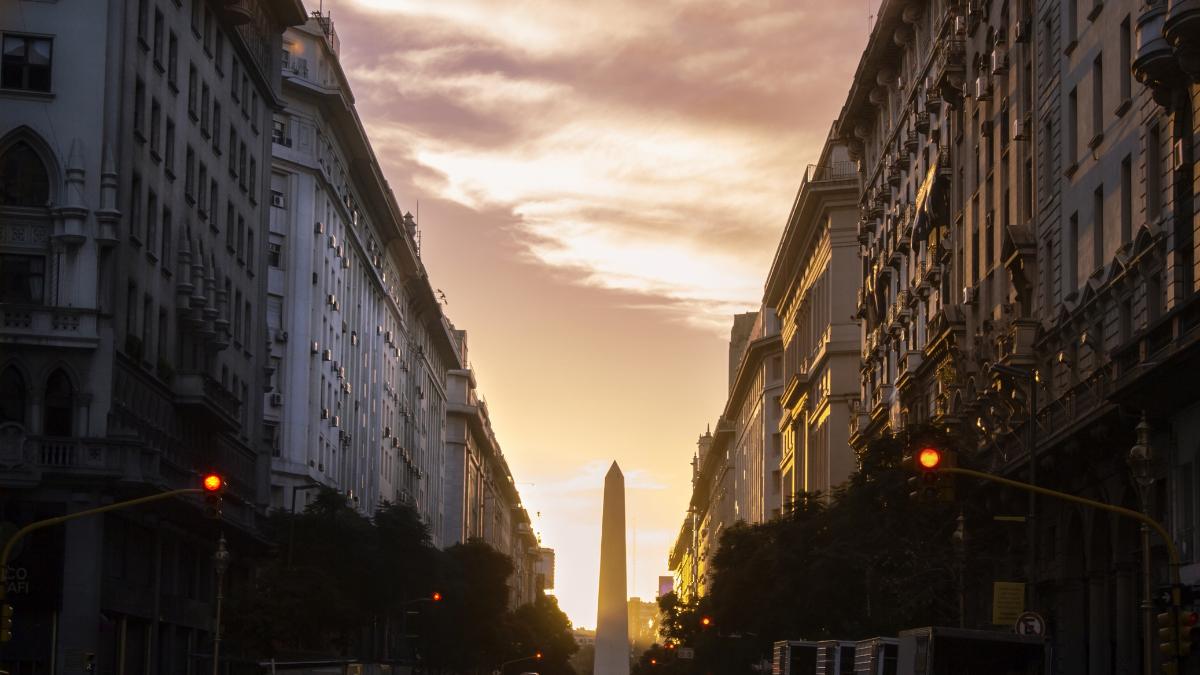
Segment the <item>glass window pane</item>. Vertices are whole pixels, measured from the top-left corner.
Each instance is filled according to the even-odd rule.
[[[3,56],[11,58],[20,58],[24,56],[25,52],[25,39],[18,37],[11,37],[5,36],[3,44]]]
[[[35,39],[30,41],[30,48],[28,54],[28,62],[33,65],[49,65],[51,53],[51,41],[47,39]]]

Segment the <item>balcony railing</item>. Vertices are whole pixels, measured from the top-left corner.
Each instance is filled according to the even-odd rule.
[[[858,174],[857,163],[848,161],[840,161],[825,165],[810,164],[806,168],[803,184],[807,184],[852,179],[857,178]]]
[[[32,305],[0,304],[0,335],[6,343],[38,344],[59,347],[95,348],[99,343],[96,315],[93,311],[69,308]]]

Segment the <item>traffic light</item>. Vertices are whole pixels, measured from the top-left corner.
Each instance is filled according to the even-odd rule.
[[[440,592],[434,591],[431,596],[431,600],[434,602],[439,602],[444,598]]]
[[[536,660],[540,660],[544,657],[543,656],[542,652],[539,651],[535,653],[535,658]]]
[[[704,616],[700,619],[700,623],[703,628],[707,628],[712,625],[712,620],[709,616]]]
[[[14,611],[11,604],[5,602],[0,605],[0,643],[10,642],[12,639],[13,615]]]
[[[204,512],[206,517],[213,519],[220,519],[222,515],[223,492],[225,487],[225,483],[223,479],[219,474],[213,473],[203,475],[202,482],[205,498],[205,507]]]
[[[1196,611],[1173,609],[1166,612],[1158,613],[1157,618],[1158,632],[1160,640],[1159,650],[1164,657],[1164,671],[1166,667],[1166,662],[1177,657],[1183,657],[1189,655],[1194,641],[1200,638],[1200,629],[1197,625],[1200,621],[1200,615]]]
[[[915,445],[909,457],[910,470],[914,473],[908,479],[910,490],[910,498],[924,502],[951,502],[955,501],[954,480],[953,476],[945,474],[940,470],[956,466],[956,454],[954,450],[941,444],[923,442]]]

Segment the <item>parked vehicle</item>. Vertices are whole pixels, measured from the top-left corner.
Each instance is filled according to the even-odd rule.
[[[943,627],[925,627],[903,631],[899,634],[897,675],[960,675],[965,672],[974,675],[1044,675],[1050,672],[1048,650],[1043,638],[1017,635],[1013,633]]]

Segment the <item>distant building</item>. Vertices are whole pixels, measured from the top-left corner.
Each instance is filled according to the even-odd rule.
[[[674,577],[667,575],[669,576],[658,576],[658,585],[657,598],[672,593],[674,590]]]
[[[629,637],[632,649],[635,655],[646,649],[657,641],[657,637],[659,621],[659,608],[656,602],[642,600],[638,597],[631,597],[628,601],[628,611]]]
[[[539,590],[543,591],[554,589],[555,580],[555,556],[554,549],[545,547],[538,548],[538,558],[536,568],[536,585]]]
[[[573,630],[573,636],[576,643],[581,647],[589,645],[595,646],[595,631],[583,628],[577,628]]]

